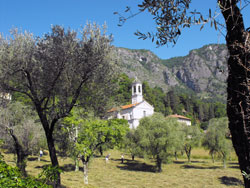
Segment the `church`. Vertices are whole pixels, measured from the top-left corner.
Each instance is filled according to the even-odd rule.
[[[108,119],[115,118],[128,120],[128,122],[130,126],[131,130],[133,128],[136,128],[139,124],[140,119],[147,116],[153,115],[154,111],[154,107],[148,103],[148,102],[143,99],[142,86],[141,82],[136,78],[132,84],[132,103],[128,105],[121,106],[118,108],[112,108],[112,109],[108,111]]]

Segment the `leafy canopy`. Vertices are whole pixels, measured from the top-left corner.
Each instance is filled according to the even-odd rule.
[[[178,146],[178,141],[181,136],[181,132],[180,125],[177,121],[177,120],[171,118],[167,119],[161,114],[159,113],[154,113],[152,116],[146,117],[142,119],[141,120],[139,125],[136,130],[136,137],[138,138],[139,142],[138,141],[139,146],[143,152],[150,156],[152,156],[161,160],[168,160],[170,156],[172,156],[175,150],[175,146]]]

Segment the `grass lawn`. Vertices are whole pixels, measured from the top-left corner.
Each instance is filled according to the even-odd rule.
[[[156,187],[169,188],[224,188],[243,187],[243,180],[235,156],[229,161],[226,169],[223,169],[223,164],[219,161],[212,163],[207,152],[202,149],[195,149],[192,153],[193,158],[191,163],[187,163],[187,160],[184,155],[172,163],[163,165],[163,173],[154,173],[154,162],[151,160],[146,160],[139,158],[135,158],[135,161],[132,161],[129,155],[125,155],[124,165],[120,160],[121,152],[114,150],[104,153],[105,154],[111,153],[111,157],[107,165],[105,162],[104,157],[96,157],[91,160],[89,167],[89,185],[84,187],[83,180],[83,171],[75,172],[74,169],[74,163],[72,159],[59,157],[59,162],[64,171],[64,172],[61,176],[62,180],[62,184],[68,188],[79,188],[83,187],[94,188],[152,188]],[[41,161],[37,161],[37,157],[29,157],[26,168],[29,175],[36,176],[41,172],[44,165],[50,164],[49,155],[43,156]],[[13,155],[5,154],[5,161],[10,164],[15,165]]]

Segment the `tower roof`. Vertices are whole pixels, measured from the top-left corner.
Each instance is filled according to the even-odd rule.
[[[138,76],[136,76],[132,84],[136,84],[137,83],[141,84],[141,81],[136,77]]]

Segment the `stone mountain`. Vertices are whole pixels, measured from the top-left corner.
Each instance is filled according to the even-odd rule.
[[[122,48],[116,48],[116,51],[121,71],[125,73],[132,78],[136,76],[142,81],[147,81],[151,87],[159,86],[166,91],[172,88],[175,88],[187,92],[191,92],[195,93],[202,98],[207,98],[225,101],[226,97],[226,88],[227,68],[226,64],[227,54],[227,49],[225,45],[220,45],[210,44],[212,45],[207,45],[199,49],[191,50],[187,56],[173,58],[165,60],[161,59],[148,50],[134,50]]]

